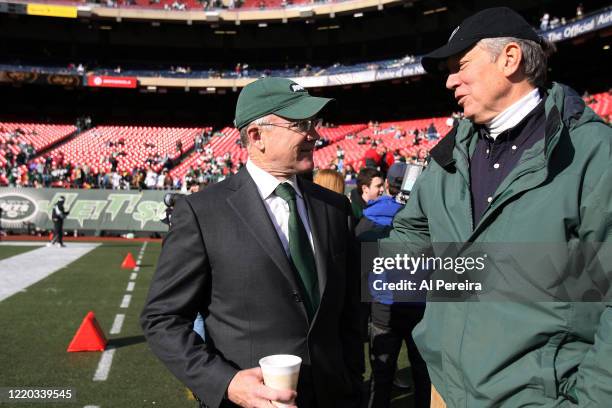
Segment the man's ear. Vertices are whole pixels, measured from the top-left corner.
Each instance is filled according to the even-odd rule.
[[[498,63],[504,75],[508,78],[514,75],[520,71],[520,66],[523,58],[521,49],[518,43],[514,42],[510,42],[504,46],[498,58]]]
[[[247,133],[249,141],[249,145],[256,147],[258,150],[263,151],[265,148],[261,135],[261,128],[257,125],[252,125],[248,128]]]

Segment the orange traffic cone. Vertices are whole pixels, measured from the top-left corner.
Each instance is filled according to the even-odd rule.
[[[83,320],[75,335],[69,345],[67,350],[68,352],[89,351],[104,351],[106,347],[107,342],[106,338],[95,317],[94,313],[90,311]]]
[[[136,267],[136,263],[131,253],[132,252],[128,252],[123,261],[121,265],[121,268],[126,269],[133,269]]]

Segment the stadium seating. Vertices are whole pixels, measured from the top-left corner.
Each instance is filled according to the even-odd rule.
[[[117,157],[119,171],[130,171],[134,168],[144,166],[148,157],[157,154],[162,157],[166,155],[173,160],[179,159],[180,154],[176,148],[176,144],[180,139],[184,153],[193,147],[196,135],[203,132],[204,128],[149,127],[121,126],[100,126],[89,130],[64,145],[52,150],[49,154],[56,160],[62,155],[65,161],[77,164],[84,164],[90,166],[95,171],[111,171],[111,165],[108,159],[114,153],[120,153]],[[158,171],[162,168],[161,164],[156,164],[153,169]],[[119,145],[120,139],[124,141],[123,145]]]
[[[597,114],[605,119],[612,115],[612,95],[608,92],[591,95],[595,102],[588,104]]]
[[[0,144],[6,143],[12,138],[9,136],[19,129],[19,136],[13,138],[14,144],[8,144],[7,148],[11,150],[15,156],[20,150],[16,143],[23,142],[28,143],[35,147],[37,152],[45,149],[65,139],[77,129],[72,125],[54,125],[24,122],[0,122]],[[5,156],[6,152],[4,149],[0,149],[0,166],[4,166],[6,162]]]
[[[413,145],[413,140],[408,139],[394,139],[395,130],[400,128],[407,131],[426,128],[433,122],[441,136],[445,135],[451,129],[446,123],[447,117],[381,123],[378,128],[378,135],[374,135],[374,130],[365,124],[342,125],[337,127],[319,128],[320,135],[330,141],[329,145],[315,151],[314,156],[315,167],[326,168],[336,157],[336,147],[341,146],[345,153],[345,162],[351,164],[357,169],[363,166],[362,159],[366,150],[370,148],[369,144],[358,145],[358,139],[362,136],[367,136],[380,141],[391,151],[403,148],[405,153],[411,156],[416,156],[421,149],[428,151],[438,142],[424,139],[418,146]],[[247,159],[246,149],[241,148],[238,143],[239,133],[237,129],[230,127],[226,127],[220,132],[222,135],[212,137],[208,145],[212,149],[214,159],[229,152],[234,164],[240,162],[245,163]],[[198,153],[194,152],[178,166],[169,173],[174,178],[183,178],[190,168],[200,168],[204,161],[204,153]],[[345,138],[351,133],[355,136],[350,139]]]

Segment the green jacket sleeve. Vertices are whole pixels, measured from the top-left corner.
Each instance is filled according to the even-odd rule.
[[[599,304],[593,305],[604,309],[599,318],[599,325],[595,332],[593,345],[587,353],[578,368],[575,387],[569,393],[576,401],[579,407],[599,407],[608,406],[612,400],[612,288],[604,288],[602,295],[605,301],[603,305]],[[612,282],[612,209],[612,169],[603,170],[602,175],[590,191],[582,203],[581,207],[582,217],[579,235],[582,242],[593,243],[600,249],[597,251],[598,263],[602,268],[607,282]]]
[[[427,207],[425,203],[427,198],[426,193],[427,184],[431,182],[431,172],[428,167],[423,173],[416,183],[404,208],[397,213],[393,222],[393,229],[388,238],[379,241],[381,248],[381,255],[386,256],[393,256],[391,247],[399,248],[400,246],[405,250],[416,253],[421,250],[430,246],[430,236],[428,218],[425,211]]]

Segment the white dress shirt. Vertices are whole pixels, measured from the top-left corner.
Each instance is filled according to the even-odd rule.
[[[249,159],[246,164],[246,168],[256,185],[265,207],[276,230],[287,256],[290,256],[289,245],[289,224],[290,211],[289,204],[283,199],[275,195],[274,191],[281,181],[257,166]],[[304,226],[314,253],[314,245],[307,211],[303,197],[296,180],[296,176],[292,176],[289,180],[284,181],[292,186],[296,192],[296,202],[299,215]]]

